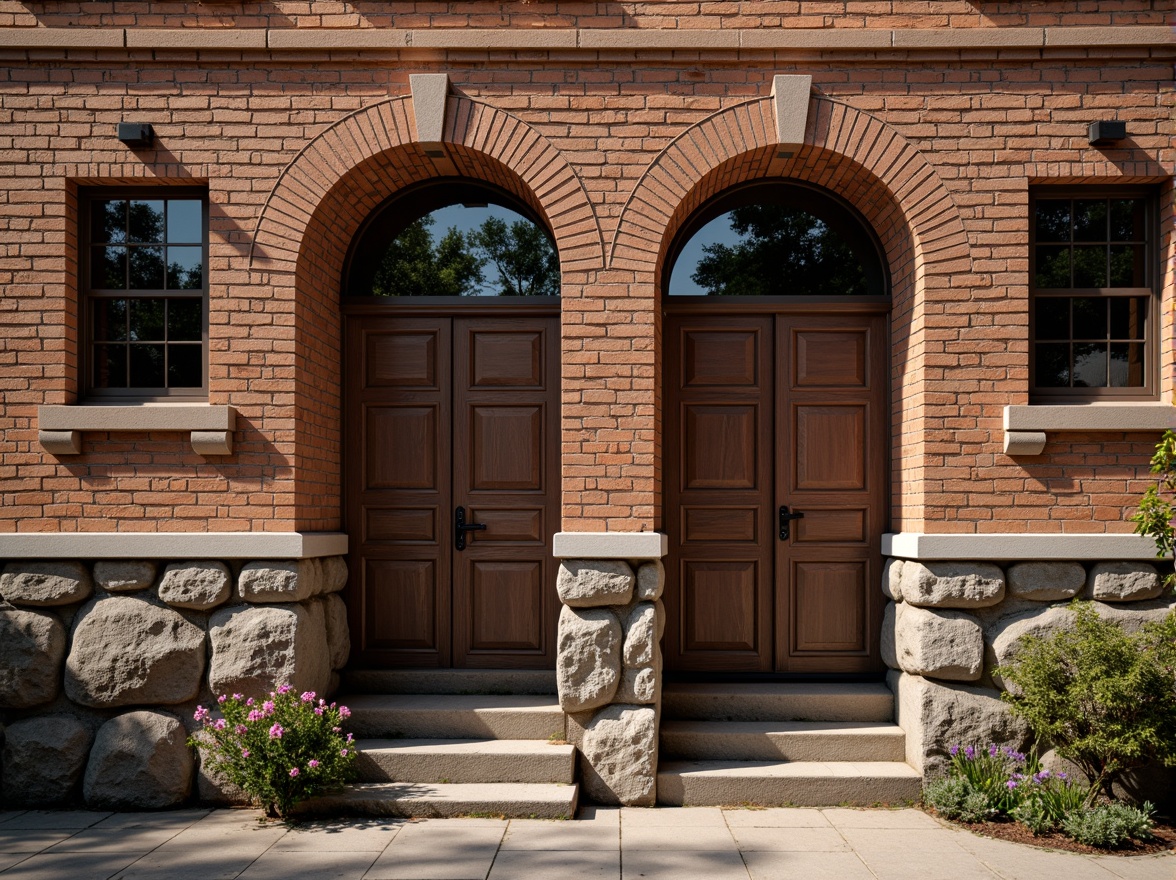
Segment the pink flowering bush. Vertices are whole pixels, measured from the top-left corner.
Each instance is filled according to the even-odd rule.
[[[355,753],[352,734],[343,734],[342,725],[350,715],[348,708],[318,698],[313,691],[295,695],[289,686],[282,686],[262,702],[237,694],[219,696],[216,712],[199,705],[193,717],[204,727],[189,743],[202,751],[205,760],[264,807],[269,817],[285,816],[299,801],[339,787],[353,776]]]

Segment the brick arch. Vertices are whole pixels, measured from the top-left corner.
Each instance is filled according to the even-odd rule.
[[[764,177],[790,177],[827,187],[853,203],[872,224],[882,239],[893,270],[904,228],[920,275],[946,261],[953,265],[944,271],[957,271],[969,253],[965,231],[953,198],[933,168],[909,141],[876,117],[838,101],[821,96],[813,96],[804,146],[793,160],[777,160],[771,99],[754,99],[723,109],[681,133],[646,169],[627,202],[609,251],[609,262],[647,270],[657,268],[679,226],[706,200],[735,184]]]
[[[529,204],[546,221],[554,237],[564,271],[599,265],[603,248],[600,231],[583,186],[573,169],[548,140],[521,120],[497,108],[464,96],[451,94],[447,108],[448,162],[432,160],[419,147],[408,97],[394,98],[352,113],[330,126],[304,147],[280,175],[261,212],[251,244],[250,267],[257,270],[294,273],[309,232],[326,211],[344,209],[349,216],[361,205],[374,205],[404,185],[433,177],[457,174],[498,184]],[[334,218],[325,225],[337,229]]]

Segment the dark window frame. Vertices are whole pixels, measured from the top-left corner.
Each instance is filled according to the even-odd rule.
[[[78,189],[79,258],[78,263],[78,286],[82,328],[81,383],[83,401],[93,403],[123,403],[203,401],[208,399],[209,373],[209,203],[207,186],[95,186]],[[199,200],[201,204],[202,287],[187,289],[106,289],[91,287],[92,233],[93,206],[97,201],[122,200]],[[200,387],[175,388],[140,386],[121,388],[97,388],[94,372],[96,368],[95,348],[94,303],[99,300],[132,299],[197,299],[201,300],[201,328],[200,353],[202,382]]]
[[[1155,187],[1135,185],[1117,186],[1112,185],[1062,186],[1041,185],[1030,188],[1028,209],[1029,227],[1028,247],[1029,367],[1029,394],[1031,403],[1085,403],[1097,401],[1145,401],[1159,399],[1159,388],[1161,279],[1159,254],[1160,228],[1158,213],[1159,201]],[[1037,303],[1039,299],[1101,298],[1146,298],[1147,314],[1144,319],[1144,380],[1142,386],[1098,387],[1050,387],[1037,385]],[[1145,202],[1144,247],[1145,287],[1068,288],[1037,288],[1037,201],[1057,200],[1117,199],[1141,199]]]

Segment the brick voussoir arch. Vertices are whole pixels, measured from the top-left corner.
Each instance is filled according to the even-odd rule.
[[[628,199],[609,250],[609,265],[620,264],[653,272],[670,241],[665,230],[672,230],[702,203],[731,183],[779,173],[836,189],[845,171],[820,160],[831,153],[855,164],[877,179],[903,214],[902,220],[911,231],[920,276],[948,261],[967,260],[969,251],[964,226],[953,198],[934,169],[909,141],[877,117],[834,99],[815,95],[811,100],[805,145],[793,161],[774,161],[775,127],[770,98],[752,99],[724,108],[682,132],[647,168]],[[715,174],[722,167],[727,173]]]
[[[311,227],[315,215],[337,186],[360,166],[371,166],[382,154],[417,142],[409,96],[389,99],[342,117],[306,144],[282,172],[266,200],[254,232],[250,253],[250,268],[294,275],[307,230]],[[478,168],[478,155],[488,156],[518,176],[547,220],[565,269],[602,264],[603,240],[582,181],[554,146],[525,122],[500,109],[462,95],[450,95],[445,130],[454,167],[463,175],[500,183],[496,169]],[[428,169],[417,178],[436,176]]]

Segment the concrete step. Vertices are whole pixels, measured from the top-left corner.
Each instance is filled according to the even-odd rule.
[[[428,784],[402,782],[398,783],[366,783],[347,786],[342,792],[306,800],[297,809],[299,815],[424,817],[443,818],[475,815],[514,818],[574,818],[577,806],[578,786],[550,784]]]
[[[893,694],[883,683],[751,683],[685,684],[675,683],[663,688],[663,718],[673,720],[732,721],[833,721],[888,722],[893,720]]]
[[[513,694],[556,695],[556,676],[554,670],[511,670],[489,669],[470,670],[454,669],[410,669],[406,670],[353,670],[344,673],[342,682],[345,692],[360,694]]]
[[[431,738],[532,740],[563,739],[565,735],[564,715],[555,697],[535,695],[351,695],[340,700],[353,712],[347,728],[358,738]]]
[[[856,761],[905,761],[905,735],[897,725],[871,722],[693,721],[662,721],[658,754],[664,759],[766,761],[810,761],[833,762]]]
[[[689,762],[662,761],[657,776],[657,800],[662,805],[719,806],[734,805],[785,806],[813,806],[895,804],[917,801],[921,793],[921,776],[907,764],[899,762],[806,762],[697,761]]]
[[[570,784],[575,781],[576,749],[570,744],[555,744],[534,740],[369,739],[355,741],[359,750],[357,764],[358,777],[361,782],[401,782],[466,784],[495,783]]]

